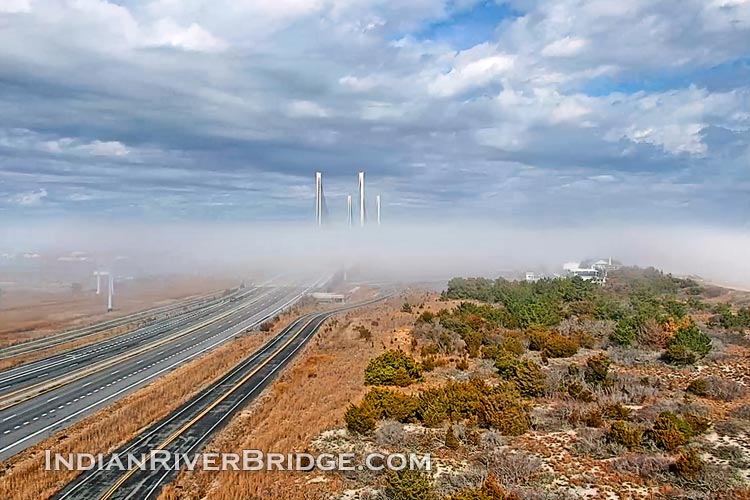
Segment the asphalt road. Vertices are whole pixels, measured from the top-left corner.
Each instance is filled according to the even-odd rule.
[[[87,337],[98,334],[111,329],[137,322],[145,322],[157,320],[164,316],[168,316],[180,312],[184,312],[202,307],[217,299],[221,299],[221,292],[216,292],[195,297],[190,297],[168,305],[137,312],[109,320],[82,327],[0,348],[0,359],[5,359],[16,356],[44,350]]]
[[[203,317],[194,318],[188,325],[172,326],[164,333],[136,339],[129,350],[121,351],[122,344],[115,344],[104,351],[105,360],[92,360],[91,355],[98,356],[103,353],[86,352],[88,362],[75,366],[63,364],[51,367],[49,373],[66,373],[62,376],[75,379],[60,385],[60,376],[46,381],[52,387],[0,410],[0,462],[60,430],[105,407],[186,362],[203,354],[279,312],[297,300],[303,292],[299,287],[267,288],[256,295],[252,293],[217,310],[207,319]],[[38,391],[38,385],[34,384],[24,389]],[[105,367],[96,369],[101,363]]]
[[[43,359],[0,372],[0,410],[4,407],[3,401],[8,398],[8,394],[35,385],[42,384],[92,363],[104,361],[145,346],[158,340],[162,335],[234,309],[238,303],[260,294],[260,290],[242,290],[190,310],[176,316],[154,321],[140,328],[91,345],[84,346],[47,357]]]
[[[327,318],[337,313],[373,302],[369,302],[342,307],[322,313],[309,314],[297,320],[253,354],[222,377],[172,413],[114,452],[124,459],[126,454],[149,457],[154,452],[168,452],[172,454],[195,454],[239,411],[262,391],[312,337]],[[56,500],[93,500],[128,499],[151,500],[157,497],[162,487],[174,479],[180,471],[173,469],[133,469],[126,472],[106,468],[85,472],[56,495]],[[108,463],[111,454],[103,463]]]

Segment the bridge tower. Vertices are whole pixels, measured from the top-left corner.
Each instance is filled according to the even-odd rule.
[[[323,195],[322,176],[322,172],[316,172],[315,176],[316,204],[315,212],[316,218],[316,224],[319,228],[322,226],[323,216]]]
[[[365,223],[366,216],[365,207],[365,171],[360,171],[358,181],[359,201],[359,209],[360,227],[364,227]]]

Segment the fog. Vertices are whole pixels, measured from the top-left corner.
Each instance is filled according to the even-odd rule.
[[[493,277],[526,271],[560,272],[564,262],[611,257],[627,265],[652,266],[680,275],[697,275],[715,283],[750,288],[750,235],[747,231],[696,226],[621,225],[542,228],[514,226],[490,222],[474,223],[461,222],[374,226],[371,222],[366,228],[314,227],[310,224],[272,223],[243,224],[215,223],[151,223],[64,220],[5,225],[0,234],[0,252],[8,253],[33,251],[45,255],[56,255],[74,251],[89,252],[102,267],[124,260],[134,263],[145,273],[217,273],[241,276],[258,271],[269,273],[319,270],[324,272],[346,268],[358,270],[358,275],[371,279],[439,280],[461,275]]]

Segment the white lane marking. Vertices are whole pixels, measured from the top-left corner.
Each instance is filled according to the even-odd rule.
[[[12,415],[3,419],[2,418],[2,422],[8,421],[9,420],[15,417],[17,415],[15,414]]]

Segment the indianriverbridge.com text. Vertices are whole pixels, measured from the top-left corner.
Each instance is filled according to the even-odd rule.
[[[373,453],[363,456],[352,453],[323,453],[316,455],[305,453],[267,453],[257,450],[245,450],[241,453],[220,453],[174,454],[165,450],[155,450],[147,454],[114,454],[110,455],[83,453],[54,454],[49,450],[45,450],[45,471],[72,470],[78,471],[97,470],[191,470],[198,468],[215,471],[225,470],[246,471],[276,470],[287,471],[356,471],[368,470],[375,471],[390,470],[397,471],[405,469],[431,471],[430,454],[389,454]]]

